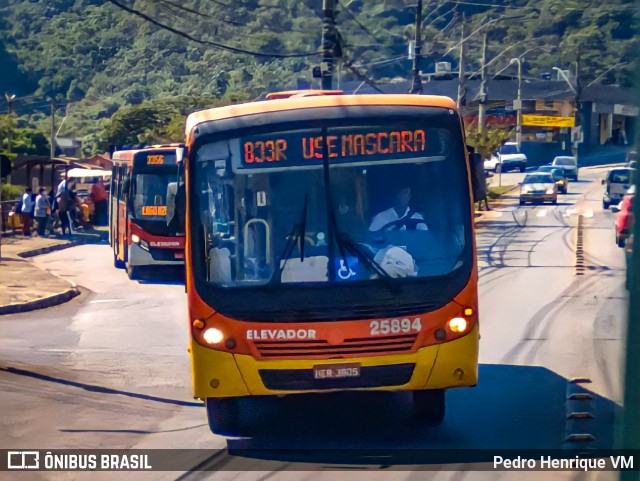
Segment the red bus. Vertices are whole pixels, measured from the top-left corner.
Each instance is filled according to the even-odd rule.
[[[140,268],[146,266],[177,266],[184,265],[184,233],[179,229],[177,220],[167,215],[167,199],[175,194],[180,181],[179,165],[176,160],[176,145],[160,145],[134,150],[115,151],[112,156],[113,166],[110,190],[110,223],[109,239],[113,249],[114,265],[119,268],[124,268],[131,279],[140,277]]]
[[[243,423],[242,398],[349,390],[412,391],[414,414],[425,423],[440,423],[445,415],[445,389],[476,385],[478,372],[478,288],[472,188],[474,165],[466,148],[463,126],[456,105],[450,98],[418,95],[347,95],[312,92],[274,95],[272,100],[215,108],[191,114],[187,119],[185,168],[186,182],[186,266],[191,363],[195,397],[205,400],[210,428],[215,433],[234,434]]]

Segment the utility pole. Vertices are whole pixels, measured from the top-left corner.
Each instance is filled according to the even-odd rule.
[[[581,94],[582,92],[580,79],[581,71],[581,50],[579,45],[577,51],[575,81],[576,85],[575,107],[575,126],[579,132],[583,132],[583,115],[581,101]],[[578,160],[579,150],[579,142],[574,143],[572,138],[572,153]]]
[[[335,0],[323,0],[323,27],[322,36],[323,56],[321,68],[321,84],[323,90],[331,90],[334,70],[334,52],[336,39],[335,30]]]
[[[416,8],[415,31],[415,52],[413,62],[413,81],[410,93],[415,94],[422,94],[421,62],[421,52],[422,38],[421,31],[423,0],[418,0]]]
[[[55,99],[51,98],[51,130],[50,153],[50,158],[52,161],[55,154],[55,110],[56,108]]]
[[[8,115],[11,122],[13,115],[13,111],[12,104],[16,97],[15,93],[11,95],[5,92],[5,98],[7,102],[8,106]],[[9,154],[12,152],[13,132],[13,128],[10,121],[8,137],[7,151]],[[11,184],[11,174],[7,174],[7,184]]]
[[[15,94],[11,95],[5,92],[5,98],[7,102],[8,106],[8,114],[10,121],[13,116],[13,111],[12,104],[15,99]],[[8,153],[12,153],[13,130],[14,129],[10,128],[9,133],[7,149]]]
[[[483,42],[481,64],[481,78],[480,97],[479,102],[478,125],[478,133],[484,133],[485,117],[485,104],[487,95],[486,74],[487,45],[487,33],[485,32],[483,36]]]
[[[459,72],[458,83],[458,88],[457,103],[458,109],[462,109],[462,101],[465,94],[465,68],[464,68],[466,57],[466,44],[464,40],[466,35],[466,17],[463,12],[462,21],[462,26],[460,48]]]
[[[522,62],[522,58],[518,56],[517,60],[518,68],[518,79],[517,102],[517,115],[516,136],[516,140],[518,152],[520,152],[522,139],[522,93],[521,89],[522,71],[521,66]]]

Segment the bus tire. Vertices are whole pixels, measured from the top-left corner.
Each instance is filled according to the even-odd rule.
[[[229,397],[231,398],[206,398],[206,404],[207,416],[210,429],[213,433],[223,435],[236,435],[240,434],[240,429],[241,425],[240,420],[239,398]]]
[[[438,425],[443,422],[445,415],[445,390],[441,389],[435,390],[421,390],[413,392],[413,411],[414,417],[430,425]]]
[[[140,268],[138,267],[132,266],[128,264],[127,263],[126,270],[128,276],[131,280],[135,280],[140,279]]]
[[[118,259],[114,253],[114,267],[120,269],[126,268],[125,267],[125,262]]]

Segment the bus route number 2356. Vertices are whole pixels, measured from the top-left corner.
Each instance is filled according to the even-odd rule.
[[[370,322],[370,335],[375,336],[381,335],[396,334],[414,332],[418,332],[422,329],[421,322],[421,317],[417,317],[412,320],[408,318],[398,319],[393,319],[375,320]]]

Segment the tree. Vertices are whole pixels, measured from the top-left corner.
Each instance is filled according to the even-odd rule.
[[[474,147],[475,151],[485,158],[489,156],[494,152],[507,140],[512,136],[513,129],[508,130],[503,128],[498,128],[486,127],[482,132],[478,132],[476,120],[475,121],[465,126],[466,132],[466,141],[468,145]]]

